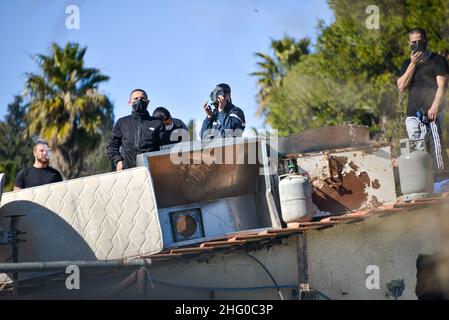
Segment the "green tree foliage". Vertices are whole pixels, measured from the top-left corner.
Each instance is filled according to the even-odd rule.
[[[386,0],[374,2],[367,0],[356,1],[346,0],[330,0],[329,4],[335,15],[335,21],[328,26],[320,22],[318,28],[319,34],[314,52],[306,56],[292,67],[284,78],[282,84],[271,92],[269,102],[266,108],[266,122],[285,135],[315,127],[348,123],[369,125],[372,136],[378,140],[391,142],[404,134],[404,123],[406,95],[400,95],[396,87],[396,82],[402,62],[410,56],[407,40],[407,30],[420,25],[428,31],[428,45],[433,52],[442,52],[449,47],[447,40],[449,36],[449,0]],[[366,13],[366,8],[374,3],[380,10],[380,29],[368,29],[365,22],[371,13]]]
[[[51,46],[50,55],[39,54],[34,57],[39,69],[37,74],[29,73],[26,78],[26,93],[30,101],[27,116],[29,125],[28,130],[29,135],[36,135],[48,141],[54,153],[52,164],[59,169],[65,178],[69,179],[77,177],[89,171],[86,167],[86,157],[98,153],[95,157],[105,157],[104,153],[98,152],[102,139],[110,129],[113,121],[113,109],[108,97],[98,92],[98,86],[109,79],[96,68],[86,68],[83,61],[87,48],[80,48],[79,44],[69,43],[63,48],[54,43]]]
[[[105,129],[104,134],[103,134],[97,147],[92,151],[86,155],[83,166],[83,169],[80,174],[81,177],[86,176],[110,172],[114,170],[113,164],[106,155],[105,152],[107,146],[108,140],[111,134],[112,129]]]
[[[4,161],[0,161],[0,173],[4,173],[5,175],[5,184],[3,188],[3,192],[5,192],[12,191],[14,186],[15,180],[15,178],[17,174],[20,170],[20,168],[17,164],[12,161],[8,160]]]
[[[0,172],[5,173],[6,179],[4,191],[11,191],[13,188],[17,172],[24,167],[32,164],[34,158],[32,152],[33,143],[32,139],[26,137],[26,131],[27,126],[26,119],[26,113],[27,105],[23,103],[23,98],[20,96],[15,96],[13,102],[8,105],[7,114],[4,121],[0,122],[0,135],[1,139],[0,148]]]
[[[259,70],[250,74],[257,77],[257,83],[259,87],[258,97],[259,107],[257,114],[264,114],[266,110],[266,107],[270,100],[272,93],[275,88],[279,88],[282,84],[283,79],[292,66],[293,66],[299,62],[302,56],[307,55],[309,52],[310,39],[306,38],[298,40],[288,36],[285,36],[280,40],[271,39],[271,46],[274,56],[273,56],[258,52],[254,54],[262,60],[257,63]]]

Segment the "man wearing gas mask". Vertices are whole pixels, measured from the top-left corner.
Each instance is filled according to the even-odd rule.
[[[408,100],[407,115],[405,123],[409,139],[414,140],[423,139],[427,150],[432,157],[434,172],[439,172],[447,170],[447,157],[445,145],[443,142],[442,129],[444,117],[445,101],[445,97],[449,73],[449,67],[445,58],[439,54],[431,52],[427,47],[427,39],[425,31],[420,28],[416,28],[409,31],[408,35],[411,54],[411,58],[404,61],[401,70],[401,75],[397,82],[397,86],[402,93],[408,90],[409,96]],[[418,142],[416,147],[423,148],[422,142]]]
[[[202,106],[207,116],[203,122],[201,133],[201,139],[210,139],[216,137],[240,137],[245,129],[245,117],[243,111],[239,108],[232,104],[231,95],[231,90],[230,86],[224,83],[222,83],[217,85],[210,95],[212,106],[207,102]]]
[[[47,142],[43,141],[37,141],[33,147],[33,155],[35,159],[33,166],[28,167],[23,169],[17,174],[15,183],[14,187],[14,191],[19,190],[26,188],[38,186],[62,181],[62,177],[59,171],[49,166],[50,150]]]
[[[118,172],[124,169],[132,168],[136,166],[136,158],[137,154],[160,150],[161,138],[164,131],[164,127],[161,121],[151,116],[147,110],[149,100],[145,91],[141,89],[136,89],[131,92],[128,103],[132,108],[132,114],[128,116],[119,119],[114,126],[106,150],[108,156],[116,166]]]

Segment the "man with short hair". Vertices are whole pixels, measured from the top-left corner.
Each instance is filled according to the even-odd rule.
[[[38,186],[46,184],[58,182],[62,181],[62,177],[59,171],[49,166],[49,148],[47,142],[43,141],[37,141],[34,145],[33,149],[33,153],[35,160],[33,166],[28,167],[23,169],[17,174],[15,183],[14,187],[14,191],[20,190],[26,188]]]
[[[401,75],[397,82],[397,86],[401,92],[408,90],[409,94],[407,113],[407,117],[405,123],[409,139],[412,140],[424,139],[427,150],[432,157],[434,172],[442,172],[447,166],[447,156],[441,129],[443,124],[444,116],[446,87],[447,87],[449,72],[449,67],[444,57],[428,50],[426,32],[420,28],[416,28],[408,31],[409,43],[411,50],[411,58],[404,61],[401,70]],[[423,146],[419,142],[418,147]]]
[[[188,130],[187,126],[185,124],[182,120],[176,118],[172,118],[171,114],[166,108],[162,107],[157,107],[153,112],[153,117],[160,120],[164,125],[165,131],[162,135],[161,145],[167,145],[176,143],[181,142],[183,137],[187,136]],[[186,132],[180,132],[180,130],[184,130]]]
[[[231,136],[235,137],[239,137],[242,135],[246,125],[245,122],[245,116],[242,110],[234,105],[233,104],[231,98],[231,89],[229,85],[225,83],[222,83],[217,85],[215,89],[210,93],[210,98],[214,108],[213,110],[207,101],[206,101],[203,108],[207,116],[203,123],[201,131],[201,139],[205,139],[219,136],[223,138]]]
[[[132,108],[132,114],[128,116],[119,119],[114,126],[106,150],[108,156],[116,166],[117,172],[126,169],[136,167],[136,157],[138,154],[160,150],[161,140],[160,136],[164,130],[164,126],[160,120],[156,119],[150,115],[147,109],[150,101],[146,92],[141,89],[134,89],[131,93],[128,103]]]

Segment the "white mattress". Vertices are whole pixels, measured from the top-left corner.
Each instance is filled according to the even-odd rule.
[[[9,221],[4,215],[26,215],[19,220],[19,229],[28,233],[23,236],[27,241],[19,245],[19,261],[94,260],[102,260],[123,259],[158,253],[162,250],[163,244],[152,182],[148,170],[142,167],[123,171],[93,176],[46,185],[3,194],[0,209],[0,224],[7,230]],[[10,246],[1,246],[0,251],[0,261],[4,262],[11,254]]]

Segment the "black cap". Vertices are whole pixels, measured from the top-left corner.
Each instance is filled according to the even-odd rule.
[[[231,89],[229,85],[225,83],[221,83],[216,86],[216,89],[220,89],[224,91],[226,93],[231,93]]]

